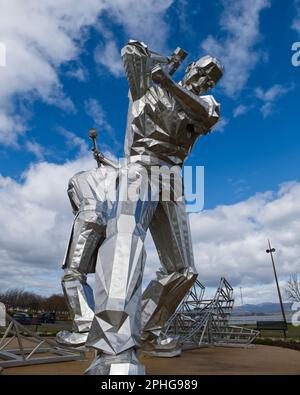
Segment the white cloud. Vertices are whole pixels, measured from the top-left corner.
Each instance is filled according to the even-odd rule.
[[[277,192],[268,192],[256,194],[251,198],[236,204],[219,206],[211,210],[206,210],[201,213],[190,215],[191,228],[196,266],[199,274],[199,279],[208,289],[208,294],[213,295],[218,284],[220,277],[224,276],[236,289],[237,304],[239,304],[239,286],[243,287],[244,303],[278,302],[278,298],[270,258],[266,253],[268,237],[276,249],[275,257],[281,288],[283,292],[287,279],[291,273],[299,272],[300,268],[299,250],[300,246],[300,208],[299,204],[300,194],[300,183],[296,182],[281,184]],[[154,275],[154,271],[159,267],[158,259],[152,239],[148,235],[147,244],[147,252],[146,275],[148,279]]]
[[[79,81],[83,82],[87,81],[88,77],[88,71],[82,67],[77,67],[79,66],[71,68],[66,71],[66,76],[77,79]]]
[[[176,12],[179,24],[179,27],[182,32],[189,35],[189,37],[193,36],[195,34],[195,30],[194,30],[192,25],[190,22],[190,13],[192,10],[192,15],[195,15],[201,12],[201,6],[202,6],[201,2],[195,3],[193,3],[193,7],[190,7],[189,2],[188,0],[177,0],[176,5]]]
[[[165,49],[167,35],[169,30],[168,25],[164,18],[166,12],[172,4],[173,0],[116,0],[112,1],[108,1],[108,12],[112,19],[123,27],[128,38],[143,40],[157,51]]]
[[[109,70],[111,74],[115,76],[115,77],[119,77],[123,75],[123,67],[120,56],[120,50],[117,46],[116,42],[112,39],[108,39],[105,43],[96,47],[94,54],[94,58],[96,63],[103,66]]]
[[[75,148],[79,150],[78,151],[77,156],[80,157],[87,155],[88,151],[89,151],[88,146],[86,140],[83,139],[78,136],[74,133],[67,130],[61,127],[59,128],[58,129],[59,133],[65,137],[66,138],[67,146],[68,148],[73,149]]]
[[[293,86],[288,85],[286,86],[278,84],[275,84],[275,85],[265,91],[261,88],[258,88],[254,91],[256,92],[256,96],[260,99],[267,102],[272,102],[277,100],[282,96],[290,91],[293,87]]]
[[[300,244],[300,183],[291,182],[281,185],[278,191],[256,194],[251,198],[236,204],[219,206],[214,209],[190,216],[195,259],[200,280],[208,287],[215,287],[221,276],[225,276],[234,287],[243,286],[251,302],[260,302],[274,299],[276,292],[272,286],[273,276],[270,258],[265,252],[269,237],[276,249],[276,258],[278,273],[283,285],[289,275],[300,270],[299,248]],[[2,222],[0,236],[0,289],[16,287],[33,288],[39,292],[48,293],[60,291],[59,279],[61,275],[60,265],[63,258],[73,217],[66,193],[68,179],[77,171],[92,168],[95,164],[90,154],[60,165],[46,162],[41,162],[30,167],[23,175],[22,181],[18,182],[8,177],[0,177],[0,215]],[[147,259],[145,277],[149,281],[158,265],[158,257],[150,237],[147,238]],[[265,300],[259,299],[259,295],[264,295]]]
[[[274,105],[276,101],[294,89],[294,85],[292,84],[281,85],[279,84],[275,84],[270,88],[264,91],[263,89],[259,87],[255,89],[255,94],[257,98],[263,101],[263,104],[260,109],[263,116],[265,118],[270,115],[271,115],[274,109]]]
[[[71,0],[62,0],[58,1],[46,0],[39,2],[32,0],[23,1],[17,0],[0,0],[0,36],[7,49],[6,58],[7,67],[1,68],[0,77],[1,90],[0,95],[0,142],[4,144],[16,144],[18,136],[26,131],[26,121],[20,117],[15,128],[15,109],[13,104],[16,96],[32,100],[36,98],[66,109],[72,109],[72,102],[65,94],[58,75],[58,68],[62,64],[78,57],[80,52],[80,44],[78,39],[83,35],[85,27],[95,23],[99,13],[103,8],[103,1],[91,0],[83,2]]]
[[[18,136],[22,135],[26,130],[25,118],[23,120],[22,116],[14,114],[7,108],[6,110],[0,108],[0,144],[8,145],[17,146],[17,141]],[[0,75],[1,77],[1,72]]]
[[[36,158],[36,159],[40,161],[44,159],[44,148],[39,144],[33,141],[27,140],[26,143],[26,147],[29,152],[33,154]]]
[[[248,107],[242,104],[240,105],[239,105],[234,109],[233,114],[234,118],[238,117],[239,116],[244,115],[249,109]]]
[[[223,1],[224,7],[224,11],[221,17],[220,24],[221,30],[225,33],[225,37],[218,38],[218,40],[209,35],[201,44],[202,49],[219,58],[225,64],[225,73],[221,82],[226,94],[230,96],[235,96],[244,88],[247,83],[250,73],[255,67],[262,54],[256,51],[255,45],[257,44],[260,38],[259,23],[260,14],[264,9],[268,8],[270,4],[269,0],[253,0],[250,4],[243,0],[229,0]]]
[[[279,303],[278,294],[274,278],[273,279],[274,281],[268,284],[264,284],[257,286],[254,288],[250,286],[246,287],[242,287],[243,304],[257,304],[267,302]],[[235,305],[241,305],[240,292],[239,288],[234,289]],[[282,295],[282,296],[285,301],[285,292],[284,292],[286,285],[287,281],[284,280],[279,281],[279,285]],[[269,260],[269,262],[271,268],[271,263]]]
[[[218,122],[215,127],[214,125],[213,131],[219,132],[223,132],[224,131],[226,126],[228,125],[229,121],[227,118],[223,117],[224,118],[221,118],[219,122]]]
[[[26,122],[27,118],[15,107],[15,99],[30,102],[34,100],[41,100],[51,105],[55,105],[67,110],[74,110],[74,106],[64,89],[60,80],[61,66],[69,63],[77,65],[77,68],[65,69],[66,75],[74,77],[82,81],[88,77],[80,65],[80,55],[84,41],[87,37],[87,29],[92,26],[96,26],[105,11],[110,17],[111,22],[120,25],[128,36],[135,36],[146,39],[157,48],[164,46],[168,30],[167,24],[164,20],[164,14],[173,1],[144,0],[138,2],[131,0],[117,0],[113,2],[105,0],[87,0],[83,2],[75,0],[45,0],[41,1],[31,0],[0,0],[0,33],[1,41],[6,47],[6,67],[0,67],[0,144],[11,145],[17,145],[19,136],[25,133],[28,128]],[[116,56],[118,51],[115,42],[112,38],[105,44],[104,36],[104,56],[103,63],[117,76],[120,72],[120,60]],[[100,60],[98,55],[95,60]]]
[[[272,102],[268,102],[264,103],[261,107],[260,110],[263,116],[263,118],[266,118],[272,114],[274,109],[274,106]]]
[[[194,251],[198,270],[205,283],[209,285],[216,282],[216,278],[223,275],[234,285],[239,284],[253,288],[257,284],[269,284],[274,280],[270,259],[265,252],[267,245],[267,239],[270,238],[277,251],[276,256],[279,276],[282,278],[300,270],[300,260],[298,252],[300,241],[299,235],[300,225],[300,208],[298,203],[300,196],[300,183],[292,182],[281,185],[278,192],[268,192],[258,194],[249,199],[233,205],[219,207],[191,216],[191,225],[194,242]]]
[[[294,0],[294,3],[296,14],[293,21],[292,27],[296,32],[300,34],[300,0]]]
[[[81,170],[88,169],[95,166],[92,156],[88,155],[71,162],[67,162],[61,165],[44,162],[32,165],[23,175],[20,183],[8,177],[0,177],[0,215],[2,222],[2,228],[0,234],[0,289],[18,287],[25,288],[36,287],[39,291],[45,293],[59,290],[60,265],[62,261],[73,216],[66,192],[68,180],[72,175]]]
[[[143,40],[152,48],[156,51],[166,51],[166,40],[169,32],[169,28],[164,18],[166,12],[173,2],[173,0],[115,0],[112,2],[107,2],[107,11],[111,19],[117,24],[123,27],[124,32],[127,37],[126,41],[133,39]],[[98,29],[103,38],[103,42],[98,45],[95,50],[94,55],[95,62],[100,65],[105,67],[110,73],[116,77],[122,76],[124,72],[120,56],[121,47],[126,42],[122,42],[119,46],[113,33],[101,24],[99,24]]]
[[[246,192],[249,192],[250,186],[245,179],[235,179],[229,178],[228,181],[231,185],[234,191],[235,197],[240,200]]]
[[[100,103],[94,98],[88,98],[90,99],[86,100],[84,104],[86,113],[93,119],[94,125],[91,126],[93,126],[104,129],[111,135],[113,134],[113,130],[111,126],[107,121],[106,119],[106,115]]]

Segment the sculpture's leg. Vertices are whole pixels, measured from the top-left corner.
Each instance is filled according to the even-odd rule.
[[[196,279],[197,275],[195,270],[192,245],[190,232],[189,219],[186,212],[184,202],[160,202],[158,206],[150,226],[151,233],[156,246],[162,267],[157,273],[157,278],[151,281],[143,294],[142,301],[142,307],[143,349],[153,350],[153,354],[164,356],[172,356],[178,353],[176,350],[177,346],[175,341],[168,342],[166,339],[160,338],[161,331],[167,321],[172,315]]]
[[[83,212],[78,215],[74,222],[69,246],[67,252],[64,267],[64,274],[62,278],[62,286],[72,320],[75,332],[62,331],[57,334],[56,340],[62,344],[74,346],[84,344],[87,338],[87,334],[91,326],[94,314],[94,303],[93,292],[91,288],[87,283],[87,274],[94,271],[96,256],[99,246],[103,240],[103,226],[97,224],[95,214],[91,214]]]
[[[141,315],[141,288],[145,259],[144,241],[148,227],[158,202],[144,201],[121,201],[119,197],[107,226],[107,238],[99,250],[96,267],[95,288],[95,315],[86,345],[95,348],[98,352],[96,359],[85,374],[144,374],[144,367],[136,360],[135,349],[140,345]],[[119,176],[119,190],[122,190],[125,183],[123,176]],[[141,181],[147,183],[147,179]]]

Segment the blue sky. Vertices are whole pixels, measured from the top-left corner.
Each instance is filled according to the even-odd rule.
[[[260,54],[260,58],[249,74],[249,78],[233,97],[228,97],[221,87],[213,93],[222,106],[222,116],[227,122],[222,133],[215,132],[199,141],[188,164],[201,164],[205,166],[206,175],[205,208],[211,208],[219,204],[235,202],[256,192],[275,188],[283,181],[299,179],[298,171],[300,163],[299,146],[300,138],[297,119],[298,113],[300,70],[291,65],[291,44],[297,40],[297,33],[290,28],[295,14],[294,2],[273,1],[271,6],[261,10],[259,22],[259,37],[251,49],[249,56],[253,53]],[[73,159],[77,150],[66,150],[66,140],[59,131],[63,128],[86,140],[87,128],[95,125],[95,121],[86,113],[84,102],[92,98],[98,101],[104,111],[106,120],[112,129],[109,134],[102,125],[97,125],[101,134],[101,144],[115,155],[122,156],[127,107],[127,83],[123,74],[116,76],[110,73],[109,69],[97,64],[94,59],[94,51],[99,44],[105,46],[105,40],[97,28],[91,26],[80,49],[82,52],[77,61],[88,74],[86,81],[79,81],[75,78],[71,78],[66,71],[73,67],[71,62],[61,65],[57,70],[65,95],[72,100],[74,108],[67,110],[50,105],[37,98],[25,100],[27,114],[26,131],[18,141],[19,147],[2,146],[0,153],[0,166],[2,175],[12,177],[17,179],[27,166],[37,158],[23,147],[27,140],[33,141],[41,146],[43,157],[52,162],[61,163],[67,159]],[[228,39],[228,32],[221,30],[219,21],[224,9],[222,2],[176,1],[166,11],[164,16],[169,32],[165,38],[162,50],[169,51],[177,46],[181,46],[189,52],[189,61],[205,54],[200,44],[211,34],[221,44]],[[266,91],[276,85],[290,90],[274,101],[274,107],[265,118],[259,110],[265,102],[256,97],[255,90],[259,88]],[[119,26],[114,24],[109,16],[105,14],[101,22],[111,33],[118,49],[131,37]],[[248,112],[235,118],[232,112],[239,106],[246,106]],[[141,31],[141,37],[134,37],[149,42],[149,37]],[[18,98],[11,98],[15,103],[23,98],[20,94]]]
[[[300,161],[299,148],[300,144],[299,123],[300,68],[293,67],[291,62],[293,42],[300,41],[300,1],[266,0],[206,1],[180,0],[148,1],[116,0],[111,2],[90,0],[84,6],[73,0],[47,1],[39,8],[34,0],[26,2],[0,0],[0,41],[6,45],[7,66],[0,68],[0,158],[1,190],[3,202],[9,196],[13,208],[22,207],[32,176],[42,181],[36,188],[44,190],[43,180],[49,180],[47,170],[56,166],[62,179],[58,185],[66,185],[68,176],[83,166],[90,167],[92,162],[88,160],[87,143],[87,130],[94,125],[100,132],[99,145],[115,156],[122,156],[127,110],[127,82],[124,76],[119,56],[120,48],[131,38],[143,40],[153,49],[168,54],[179,45],[190,54],[184,65],[208,52],[222,60],[225,65],[225,76],[220,86],[212,92],[222,106],[222,122],[213,132],[198,142],[186,164],[205,165],[205,215],[215,216],[220,206],[231,207],[234,214],[237,203],[245,204],[259,194],[269,193],[272,197],[265,199],[276,205],[284,193],[294,193],[294,188],[298,188]],[[65,200],[55,207],[45,191],[39,198],[51,201],[50,207],[37,202],[32,210],[44,208],[63,218],[62,235],[67,233],[71,217],[64,213],[69,204]],[[43,282],[46,275],[57,278],[57,263],[62,253],[65,240],[62,236],[58,254],[50,258],[46,251],[45,276],[41,275],[35,284]],[[20,246],[18,236],[9,247],[6,238],[2,239],[2,266],[17,265],[18,259],[12,251]],[[248,275],[240,274],[234,281],[250,288],[257,284],[269,284],[272,277],[264,276],[250,280]],[[290,257],[284,270],[283,281],[300,266]],[[7,230],[7,234],[18,233],[18,226],[25,227],[28,219]],[[36,267],[31,255],[25,253],[28,269]],[[282,192],[281,185],[288,182],[294,183],[287,192]],[[175,77],[179,80],[184,70],[183,66]],[[62,198],[64,192],[58,192],[57,201]],[[48,234],[54,231],[51,224],[47,230]],[[32,249],[29,241],[24,248]],[[38,220],[46,221],[42,213]],[[262,231],[261,240],[268,236]],[[290,223],[285,222],[281,225],[286,228]],[[57,287],[51,284],[49,292]],[[212,277],[208,275],[208,281],[213,283]],[[3,288],[9,283],[3,280]],[[39,195],[36,189],[31,192]]]

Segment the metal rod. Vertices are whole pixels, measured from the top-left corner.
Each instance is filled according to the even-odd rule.
[[[269,248],[270,249],[265,252],[270,253],[271,257],[272,264],[275,278],[278,293],[280,304],[281,310],[284,322],[287,325],[286,317],[282,300],[279,284],[276,269],[273,254],[274,251],[275,253],[275,249],[271,247],[270,239],[269,241],[268,239]],[[284,330],[284,335],[285,339],[287,337],[286,332],[286,330]]]
[[[30,359],[30,358],[45,342],[45,341],[44,339],[41,343],[37,344],[37,345],[30,353],[26,358],[26,360]]]
[[[24,327],[7,314],[8,326],[7,330],[5,332],[6,337],[1,339],[0,358],[0,368],[4,368],[8,367],[17,366],[33,365],[43,363],[59,362],[77,360],[85,360],[85,355],[84,351],[72,348],[67,348],[62,346],[58,346],[56,342],[48,339],[43,338],[32,332],[28,329]],[[17,339],[19,348],[17,349],[4,349],[15,339]],[[22,339],[31,342],[38,343],[32,348],[25,348],[22,342]],[[39,353],[55,354],[54,356],[38,357],[33,357],[34,354],[41,354]],[[31,337],[26,337],[21,334],[22,331]],[[11,333],[14,336],[7,338]],[[45,344],[46,348],[41,346]]]
[[[1,344],[0,351],[0,353],[2,349],[6,349],[4,348],[8,346],[6,345],[9,345],[16,337],[14,334],[12,337],[7,340],[7,342],[2,345]]]
[[[7,328],[1,340],[0,341],[0,346],[3,346],[1,345],[5,342],[4,341],[9,333],[13,325],[12,321]]]
[[[25,354],[23,348],[22,340],[20,334],[18,326],[18,324],[15,320],[14,322],[14,328],[16,332],[17,342],[18,340],[19,348],[20,348],[23,360],[25,360]]]

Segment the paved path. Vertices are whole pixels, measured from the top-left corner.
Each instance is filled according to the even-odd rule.
[[[170,359],[166,358],[159,358],[141,357],[141,359],[146,366],[147,373],[156,375],[167,374],[193,374],[197,375],[206,374],[223,374],[227,375],[232,374],[300,374],[300,352],[293,350],[278,347],[258,345],[254,347],[246,349],[240,348],[204,348],[193,350],[185,351],[182,356]],[[12,375],[17,374],[38,374],[81,375],[88,366],[92,359],[93,354],[89,352],[88,361],[78,362],[79,361],[22,367],[5,369],[2,374]]]

